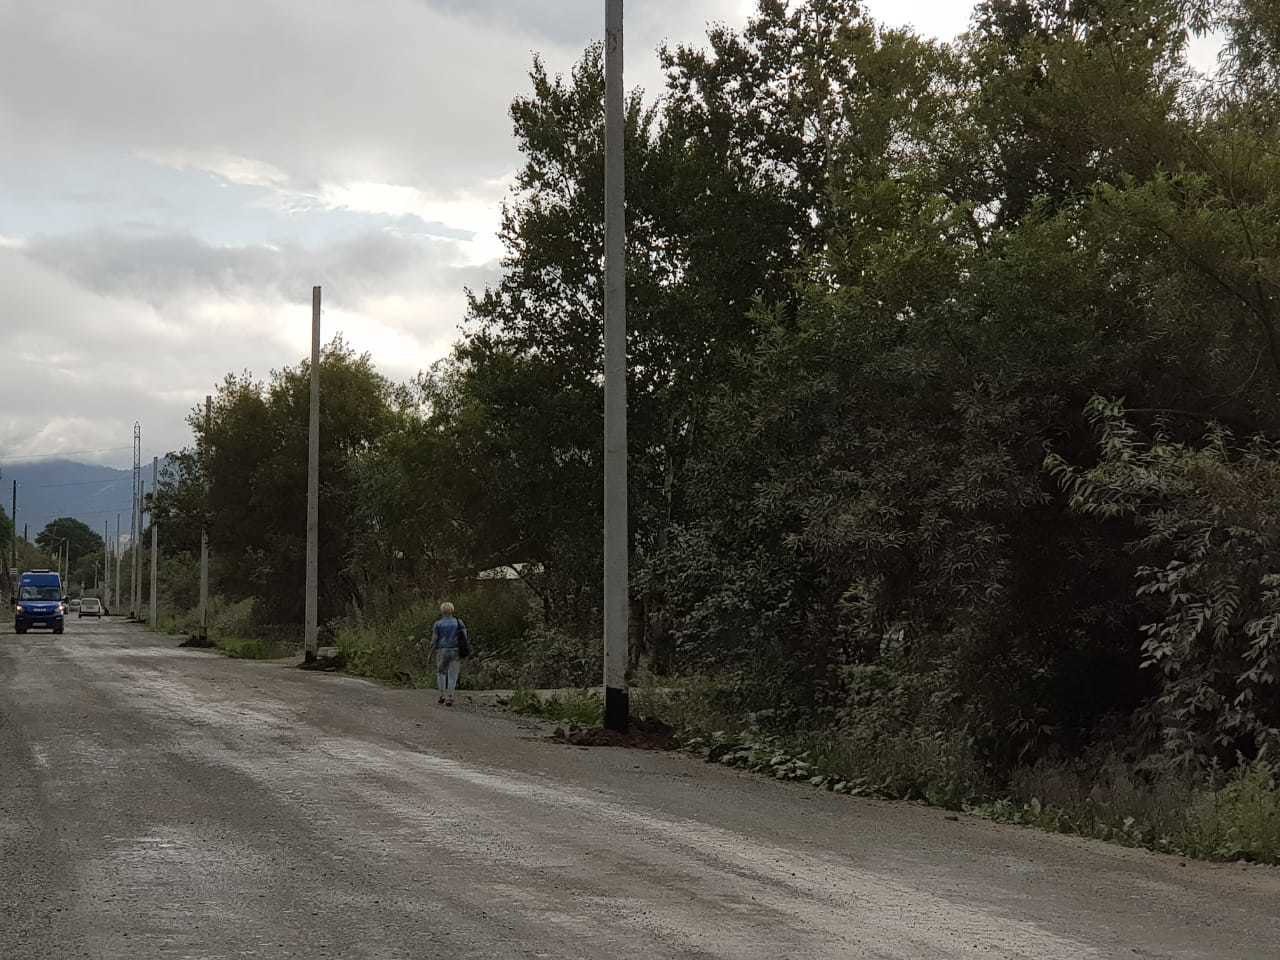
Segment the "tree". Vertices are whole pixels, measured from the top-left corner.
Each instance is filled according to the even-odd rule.
[[[196,446],[170,456],[155,502],[155,516],[167,531],[166,541],[175,551],[197,552],[201,527],[209,530],[213,589],[235,599],[256,597],[263,601],[258,614],[271,624],[299,624],[303,616],[305,572],[307,429],[309,405],[309,362],[274,372],[266,383],[247,375],[227,377],[217,391],[207,429],[203,406],[194,409],[188,419],[196,439]],[[373,368],[368,355],[357,355],[338,338],[321,352],[320,616],[323,621],[340,615],[353,599],[355,587],[351,567],[355,546],[356,463],[393,423],[391,387]]]
[[[63,556],[64,547],[73,569],[87,558],[99,558],[103,555],[104,543],[102,537],[81,521],[68,517],[62,517],[49,522],[35,538],[35,543],[50,555],[59,557]]]
[[[1275,696],[1280,635],[1280,566],[1280,444],[1260,438],[1242,443],[1220,426],[1211,426],[1200,444],[1175,443],[1161,428],[1147,435],[1127,421],[1122,404],[1097,398],[1090,402],[1090,415],[1099,429],[1099,459],[1095,466],[1080,470],[1054,454],[1046,462],[1069,495],[1073,510],[1110,521],[1134,519],[1138,533],[1130,547],[1141,559],[1137,593],[1151,621],[1143,625],[1142,663],[1161,679],[1154,712],[1167,755],[1181,765],[1233,764],[1241,755],[1250,760],[1273,755],[1280,746],[1280,703]]]

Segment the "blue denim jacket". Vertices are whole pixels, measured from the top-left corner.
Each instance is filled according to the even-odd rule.
[[[460,620],[455,617],[444,617],[435,622],[433,626],[433,635],[432,650],[456,650],[460,647],[459,636],[460,632],[465,629]]]

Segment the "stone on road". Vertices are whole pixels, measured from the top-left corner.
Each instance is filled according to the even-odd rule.
[[[630,958],[1025,958],[1033,960],[1100,958],[1275,958],[1280,940],[1280,872],[1268,868],[1202,864],[986,823],[907,805],[862,801],[763,780],[677,755],[567,748],[530,737],[527,724],[463,707],[447,710],[423,692],[387,690],[363,681],[175,649],[173,642],[121,623],[75,620],[63,636],[0,634],[0,958],[11,960],[194,958]]]

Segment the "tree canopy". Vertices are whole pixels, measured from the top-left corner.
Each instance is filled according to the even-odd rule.
[[[1279,555],[1269,506],[1280,426],[1280,165],[1277,159],[1280,27],[1273,5],[1249,0],[989,0],[978,5],[969,32],[948,45],[874,23],[853,0],[763,0],[745,29],[712,26],[704,44],[662,48],[663,90],[626,99],[633,649],[649,669],[726,677],[738,705],[775,708],[795,722],[842,725],[873,710],[896,730],[965,732],[986,770],[1084,751],[1104,737],[1134,755],[1207,766],[1266,755],[1277,741],[1271,647]],[[600,621],[603,83],[601,49],[592,46],[566,76],[552,76],[537,58],[510,115],[524,161],[504,210],[502,278],[470,295],[463,335],[448,358],[409,384],[394,386],[338,342],[324,353],[321,604],[325,617],[365,617],[420,589],[501,565],[520,572],[545,627],[592,639]],[[193,412],[194,446],[175,457],[156,502],[180,549],[193,550],[209,517],[219,590],[269,599],[270,615],[292,623],[301,617],[307,374],[305,363],[260,380],[230,376],[219,389],[209,427]],[[1209,28],[1228,38],[1219,75],[1205,78],[1187,63],[1188,43]]]

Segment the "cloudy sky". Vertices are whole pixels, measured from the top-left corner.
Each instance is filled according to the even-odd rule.
[[[132,421],[142,421],[146,457],[186,443],[185,413],[229,370],[264,373],[305,356],[309,345],[310,287],[323,284],[325,339],[339,330],[393,378],[406,378],[446,353],[462,317],[464,286],[481,287],[496,276],[498,207],[518,162],[506,110],[512,95],[525,90],[533,51],[561,71],[601,32],[602,0],[15,0],[0,0],[0,311],[6,333],[0,367],[0,461],[59,453],[116,465],[128,460]],[[658,88],[654,49],[662,40],[697,41],[708,21],[745,22],[750,0],[648,0],[627,4],[628,83]],[[879,18],[946,39],[965,27],[969,5],[960,0],[877,0],[866,5]]]

